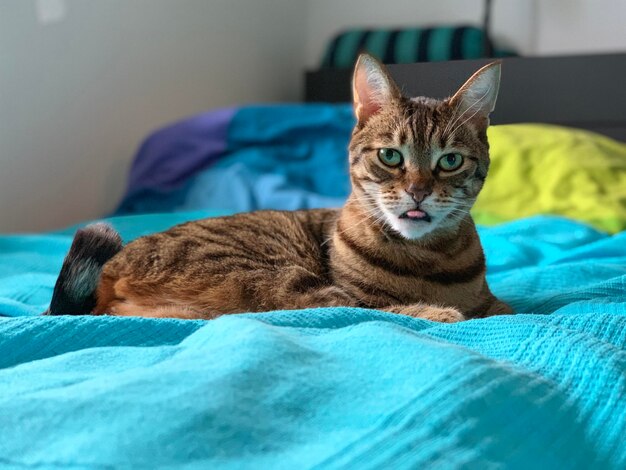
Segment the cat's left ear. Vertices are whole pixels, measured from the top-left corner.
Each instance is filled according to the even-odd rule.
[[[362,124],[386,105],[401,97],[400,91],[396,84],[390,76],[383,64],[373,57],[368,54],[361,54],[358,59],[355,68],[353,79],[353,93],[354,109],[358,122]]]
[[[481,114],[486,118],[494,110],[499,89],[501,69],[501,61],[496,61],[483,67],[471,76],[466,82],[449,101],[450,105],[458,109],[457,114],[465,112],[468,117],[474,114]]]

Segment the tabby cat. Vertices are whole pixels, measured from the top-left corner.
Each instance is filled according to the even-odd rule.
[[[332,306],[354,306],[374,308],[442,322],[454,322],[472,317],[511,313],[511,309],[492,295],[485,278],[485,258],[469,211],[485,181],[489,165],[487,129],[499,87],[500,63],[491,63],[474,74],[454,96],[442,101],[423,97],[411,98],[404,97],[383,66],[368,54],[358,58],[353,79],[354,108],[357,120],[348,149],[352,192],[343,208],[300,211],[261,211],[185,223],[164,232],[137,239],[123,248],[119,235],[105,224],[95,224],[78,231],[57,282],[48,314],[81,314],[192,318],[210,318],[231,313]]]

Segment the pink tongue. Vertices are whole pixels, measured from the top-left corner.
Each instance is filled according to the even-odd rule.
[[[410,218],[421,218],[425,216],[426,215],[425,212],[418,210],[412,210],[406,212],[406,216]]]

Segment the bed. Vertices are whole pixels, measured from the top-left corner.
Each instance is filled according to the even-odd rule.
[[[594,107],[593,126],[532,116],[517,119],[510,108],[502,124],[489,130],[494,167],[474,212],[487,259],[489,282],[495,294],[511,304],[517,314],[446,325],[373,310],[332,308],[231,315],[208,321],[76,316],[47,317],[38,315],[47,307],[60,266],[76,227],[42,234],[0,236],[0,466],[8,468],[427,468],[625,468],[626,456],[626,144],[615,139],[624,128],[611,103],[602,117]],[[110,220],[126,241],[192,219],[263,208],[297,209],[340,205],[349,191],[344,153],[353,120],[348,104],[252,106],[214,110],[161,128],[148,136],[135,157],[126,194]],[[444,64],[451,82],[461,82],[468,63]],[[408,78],[412,64],[391,70]],[[551,124],[513,124],[524,120]],[[605,83],[616,81],[603,73]]]

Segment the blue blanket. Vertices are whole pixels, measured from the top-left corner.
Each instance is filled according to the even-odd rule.
[[[69,468],[118,468],[168,466],[179,468],[421,468],[425,467],[462,468],[626,468],[626,232],[611,237],[575,222],[547,217],[529,219],[479,231],[487,253],[489,280],[496,294],[512,304],[519,314],[446,325],[369,310],[341,308],[226,316],[209,322],[103,317],[33,317],[46,308],[63,257],[71,242],[71,230],[51,234],[0,237],[0,314],[12,317],[0,320],[0,467]],[[206,213],[113,218],[126,240]]]
[[[353,113],[350,105],[296,104],[235,107],[210,111],[176,122],[152,133],[139,148],[131,169],[127,191],[115,214],[134,214],[212,209],[232,211],[248,211],[262,209],[289,210],[341,206],[350,191],[347,150],[348,142],[354,123]]]

